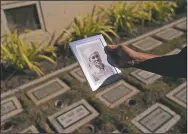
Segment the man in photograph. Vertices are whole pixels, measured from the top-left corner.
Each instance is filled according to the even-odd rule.
[[[94,80],[97,81],[101,79],[99,78],[108,77],[112,75],[115,74],[115,73],[112,68],[112,67],[109,66],[104,64],[102,61],[102,60],[99,53],[96,49],[90,48],[86,48],[84,51],[84,55],[86,56],[89,63],[89,65],[91,69],[90,71],[92,76],[93,76]]]

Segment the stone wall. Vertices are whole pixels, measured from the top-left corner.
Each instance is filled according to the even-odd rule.
[[[48,31],[51,35],[54,31],[56,34],[56,35],[60,34],[62,30],[68,26],[73,20],[74,17],[77,16],[84,16],[91,12],[94,5],[104,7],[109,7],[112,3],[112,1],[39,1],[41,2],[37,1],[35,2],[39,5],[38,8],[39,12],[41,12],[41,15],[39,15],[40,22],[41,20],[43,24],[43,31]],[[23,1],[1,1],[1,26],[1,35],[7,32],[8,26],[7,27],[6,17],[4,13],[3,15],[3,9],[9,7],[7,8],[12,7],[10,8],[22,6],[27,2]]]

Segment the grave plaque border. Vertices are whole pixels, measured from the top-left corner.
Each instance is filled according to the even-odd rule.
[[[181,31],[177,30],[173,28],[168,28],[155,34],[156,37],[161,39],[165,41],[169,41],[177,38],[183,35],[184,33]],[[173,37],[168,38],[168,39],[160,35],[168,31],[171,31],[169,30],[174,31],[177,33],[172,36]]]
[[[48,117],[48,120],[53,127],[54,127],[57,132],[62,133],[69,133],[73,132],[77,129],[84,125],[85,124],[89,122],[98,116],[99,114],[88,102],[83,99],[63,109],[52,115]],[[70,127],[70,125],[66,128],[65,129],[63,128],[61,123],[59,122],[57,118],[62,115],[62,114],[70,111],[71,110],[72,110],[77,107],[79,106],[81,105],[85,106],[86,110],[88,110],[88,112],[92,112],[86,116],[78,121],[74,122],[72,126],[72,123]]]
[[[111,108],[115,108],[115,107],[120,105],[122,103],[126,101],[132,97],[133,96],[134,96],[140,92],[138,89],[128,83],[123,80],[121,80],[117,82],[109,87],[107,87],[102,91],[98,93],[97,93],[96,97],[108,107]],[[117,87],[120,86],[123,85],[129,89],[130,91],[130,93],[129,94],[122,97],[118,99],[117,100],[117,101],[111,103],[103,97],[104,94],[110,92],[110,90],[112,90]]]
[[[139,129],[143,132],[146,133],[164,133],[166,132],[178,122],[180,118],[180,115],[177,114],[169,108],[159,103],[156,103],[150,107],[140,114],[134,118],[133,119],[131,122],[132,123]],[[157,109],[159,108],[168,113],[172,116],[172,118],[166,122],[165,120],[166,123],[161,125],[153,131],[151,131],[144,125],[140,123],[141,119],[143,119]]]
[[[66,111],[60,115],[54,118],[59,122],[59,124],[63,127],[61,128],[65,129],[75,124],[86,117],[92,114],[92,112],[86,107],[82,104],[80,104],[72,108],[68,111]],[[83,106],[89,113],[83,117],[71,124],[66,127],[62,126],[64,125],[62,124],[61,123],[58,119],[60,117],[64,114],[65,114],[78,107],[80,106]]]
[[[29,126],[28,128],[26,128],[19,133],[26,133],[27,131],[27,134],[29,130],[30,131],[33,133],[40,133],[37,128],[33,125]]]
[[[166,54],[165,53],[166,56],[170,55],[174,55],[179,53],[181,50],[178,48],[176,48],[172,50]]]
[[[153,75],[146,79],[139,75],[137,74],[141,72],[141,71],[145,71],[146,70],[138,69],[132,72],[131,73],[132,76],[141,82],[145,84],[152,84],[157,80],[161,78],[163,76],[153,73]]]
[[[48,83],[45,83],[36,87],[36,88],[31,89],[26,92],[28,93],[26,93],[29,98],[33,101],[35,105],[39,105],[48,101],[64,93],[69,90],[70,90],[70,87],[67,85],[62,81],[58,78],[55,78],[55,79],[48,81],[46,82]],[[60,90],[47,96],[41,99],[37,99],[35,96],[34,92],[41,89],[42,88],[52,83],[55,82],[56,82],[61,86],[63,87],[59,89]]]
[[[70,74],[75,78],[81,82],[86,82],[86,79],[84,73],[83,74],[84,78],[81,77],[81,76],[76,72],[80,70],[83,72],[81,68],[79,67],[77,68],[76,68],[70,71]]]
[[[185,103],[180,100],[175,96],[178,92],[183,91],[180,89],[184,88],[185,85],[185,89],[187,84],[186,82],[185,82],[181,84],[175,88],[167,94],[166,93],[166,97],[178,104],[186,108],[187,107],[186,104],[187,103]]]
[[[182,45],[181,46],[182,49],[186,47],[188,45],[186,43]]]
[[[10,97],[1,101],[1,108],[3,103],[4,104],[10,101],[12,102],[15,107],[14,110],[10,111],[11,112],[6,113],[3,115],[1,115],[1,122],[7,119],[20,113],[23,111],[22,107],[18,99],[16,98],[18,97],[13,96],[11,97]]]
[[[187,30],[186,21],[184,21],[175,25],[175,28],[185,31]],[[185,24],[186,27],[185,28],[183,27]]]
[[[162,42],[158,40],[148,36],[149,37],[147,37],[136,42],[131,45],[143,51],[148,51],[153,49],[163,44]],[[141,43],[145,41],[143,40],[149,40],[154,42],[156,44],[149,46],[151,47],[146,48],[142,48],[142,47],[138,45]]]

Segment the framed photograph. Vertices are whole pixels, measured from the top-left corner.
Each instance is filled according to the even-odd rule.
[[[113,66],[107,61],[109,61],[109,57],[107,60],[107,54],[104,49],[105,46],[107,46],[107,44],[102,35],[98,35],[83,39],[76,41],[70,43],[70,47],[72,50],[79,63],[86,78],[92,90],[95,91],[101,86],[104,85],[109,84],[118,80],[122,78],[121,72],[118,68]]]

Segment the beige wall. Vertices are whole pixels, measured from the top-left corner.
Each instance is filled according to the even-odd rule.
[[[41,17],[41,20],[44,26],[46,27],[47,31],[51,33],[55,32],[57,37],[59,35],[61,31],[65,28],[72,22],[74,17],[78,15],[80,16],[84,16],[91,12],[94,5],[104,7],[109,7],[112,2],[113,1],[39,1],[38,4],[40,8],[42,14],[44,18],[42,19]],[[20,5],[20,7],[23,3],[27,3],[24,1],[1,1],[1,10],[3,6],[7,8],[7,6],[13,7],[15,5]],[[6,21],[2,20],[3,19],[7,19],[2,17],[1,16],[1,28],[1,33],[4,33],[7,26],[6,23]]]
[[[94,5],[98,6],[107,7],[113,2],[111,1],[107,2],[91,1],[77,1],[79,2],[73,1],[55,1],[57,2],[49,1],[41,1],[42,9],[44,16],[45,23],[48,31],[51,33],[54,31],[55,31],[58,33],[70,24],[75,16],[84,16],[88,14],[86,13],[90,13]]]

